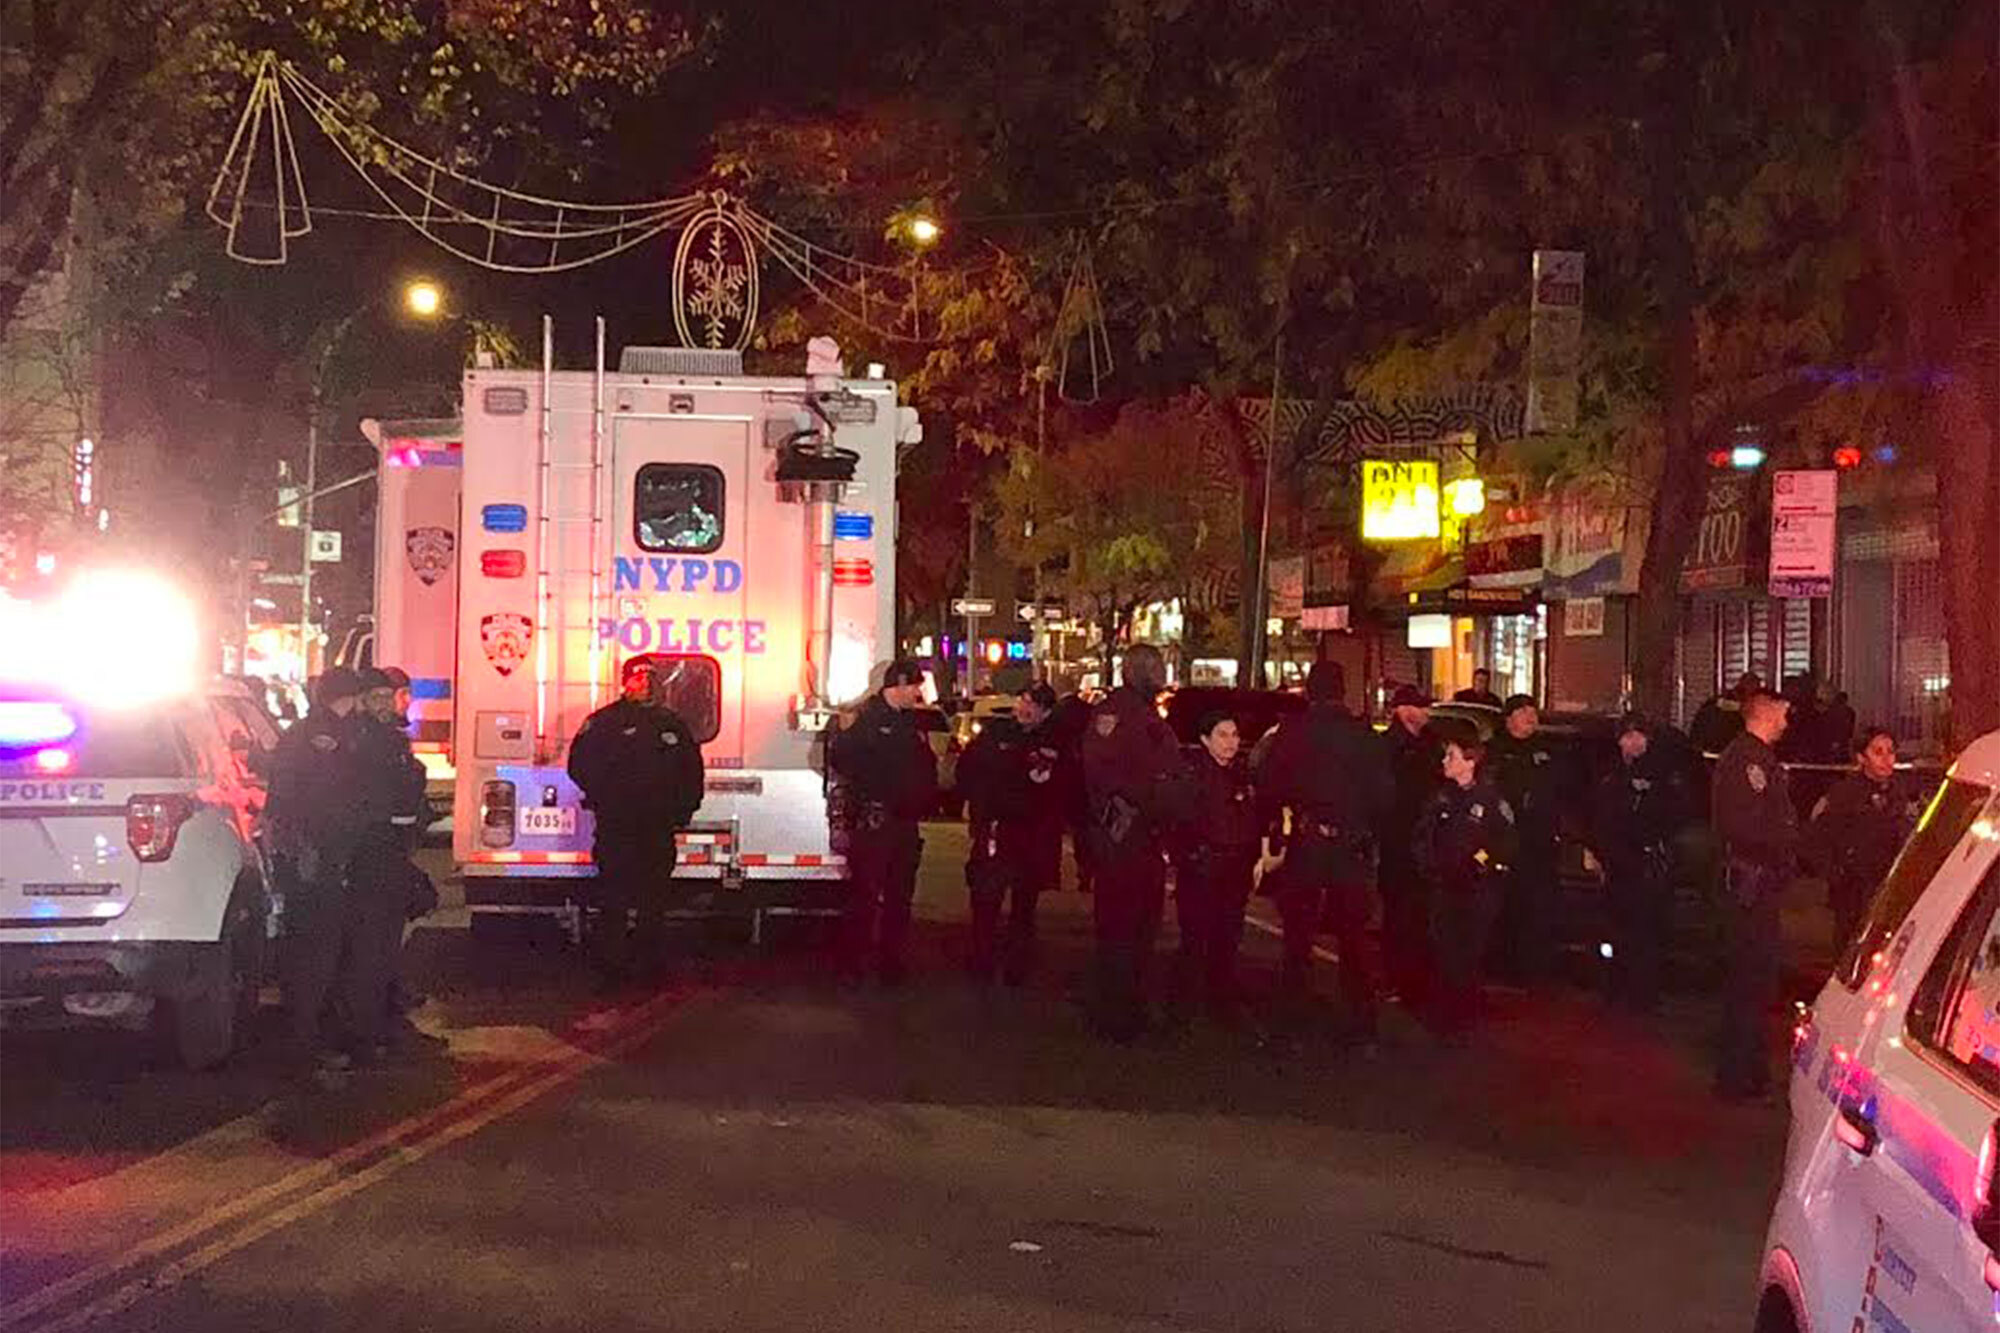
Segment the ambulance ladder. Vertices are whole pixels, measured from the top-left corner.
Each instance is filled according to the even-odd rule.
[[[589,457],[577,460],[563,444],[574,436],[557,432],[553,404],[553,320],[544,317],[543,412],[538,454],[539,512],[537,579],[538,630],[536,704],[536,749],[538,763],[559,761],[581,720],[607,699],[603,646],[596,634],[605,594],[603,460],[606,329],[602,316],[596,320],[596,354],[592,391]]]

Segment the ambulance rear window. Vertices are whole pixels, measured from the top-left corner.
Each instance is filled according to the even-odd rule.
[[[635,479],[634,514],[635,539],[641,550],[699,555],[716,551],[722,544],[724,529],[724,477],[718,468],[706,465],[674,463],[648,463],[639,468]]]

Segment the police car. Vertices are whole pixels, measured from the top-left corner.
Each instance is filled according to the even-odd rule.
[[[1802,1009],[1792,1035],[1791,1126],[1783,1184],[1770,1225],[1762,1268],[1757,1333],[1945,1333],[2000,1324],[2000,934],[2000,732],[1973,743],[1952,767],[1874,899],[1853,944],[1810,1009]]]
[[[84,1024],[155,1027],[182,1064],[197,1069],[225,1061],[246,1032],[265,969],[270,908],[257,838],[264,788],[257,770],[278,736],[266,713],[241,681],[201,682],[159,658],[137,665],[116,654],[110,667],[78,658],[66,674],[47,660],[23,664],[21,632],[35,632],[41,652],[63,644],[60,614],[0,597],[0,1023],[8,1027]],[[94,604],[135,593],[160,612],[165,589],[141,579],[82,585],[76,593]]]

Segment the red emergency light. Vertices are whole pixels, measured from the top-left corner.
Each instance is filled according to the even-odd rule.
[[[481,553],[481,571],[484,576],[495,578],[518,578],[524,575],[526,567],[525,551],[513,548],[488,549]]]
[[[832,567],[832,580],[835,586],[846,587],[858,587],[871,586],[875,580],[872,560],[864,558],[844,558],[834,560]]]
[[[1834,468],[1841,470],[1849,470],[1859,467],[1863,460],[1862,449],[1851,445],[1838,447],[1832,450],[1831,461]]]

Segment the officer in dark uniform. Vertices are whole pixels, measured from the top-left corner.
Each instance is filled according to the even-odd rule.
[[[1817,803],[1811,817],[1808,843],[1816,869],[1826,880],[1834,922],[1834,953],[1837,958],[1852,939],[1870,900],[1915,825],[1920,810],[1919,795],[1897,775],[1895,736],[1882,727],[1866,729],[1856,751],[1857,771],[1839,780]]]
[[[1711,783],[1712,820],[1723,849],[1724,873],[1722,892],[1727,970],[1719,1037],[1716,1087],[1719,1095],[1732,1099],[1758,1098],[1768,1090],[1772,1007],[1776,1001],[1780,958],[1780,907],[1783,893],[1792,874],[1798,850],[1798,819],[1775,748],[1787,725],[1787,704],[1781,697],[1759,691],[1742,703],[1743,732],[1730,742],[1718,760]]]
[[[1183,1026],[1204,1001],[1218,1020],[1232,1022],[1238,1007],[1236,964],[1264,826],[1253,791],[1248,766],[1240,757],[1241,735],[1236,719],[1223,711],[1205,715],[1198,724],[1200,752],[1190,758],[1188,818],[1172,848],[1179,943],[1169,989],[1168,1006],[1173,1022]]]
[[[1530,695],[1513,695],[1505,701],[1502,730],[1489,743],[1488,768],[1492,780],[1514,813],[1518,852],[1504,885],[1499,924],[1499,956],[1505,976],[1519,984],[1543,981],[1553,966],[1555,950],[1554,912],[1560,791],[1556,756],[1539,732],[1539,711]]]
[[[1419,819],[1413,849],[1417,865],[1430,889],[1430,924],[1434,977],[1427,1010],[1433,1029],[1448,1039],[1463,1037],[1474,1024],[1478,1015],[1481,973],[1501,895],[1501,885],[1516,847],[1514,815],[1498,788],[1480,772],[1486,749],[1471,733],[1447,739],[1439,768],[1444,781]]]
[[[1063,755],[1067,779],[1064,803],[1079,893],[1091,894],[1093,881],[1092,870],[1088,857],[1089,831],[1088,804],[1083,792],[1081,755],[1083,740],[1089,729],[1093,705],[1080,694],[1072,693],[1061,698],[1049,725],[1053,736]]]
[[[380,793],[359,833],[349,865],[348,894],[353,933],[343,960],[342,1005],[355,1059],[366,1062],[386,1053],[390,998],[396,979],[415,872],[410,856],[416,831],[425,812],[425,775],[395,717],[395,685],[385,673],[371,669],[360,674],[361,706],[353,715],[357,745],[372,788]],[[396,1037],[405,1047],[416,1043],[400,1020]]]
[[[1323,920],[1331,919],[1340,960],[1340,980],[1349,1020],[1361,1040],[1370,1040],[1376,1031],[1380,980],[1375,946],[1367,931],[1374,908],[1369,883],[1375,832],[1387,815],[1396,793],[1389,754],[1382,741],[1346,708],[1344,671],[1338,662],[1314,663],[1306,680],[1307,712],[1278,725],[1256,771],[1260,799],[1268,820],[1288,819],[1277,897],[1285,926],[1280,995],[1293,1008],[1308,997],[1314,938]]]
[[[1165,682],[1165,662],[1157,648],[1142,643],[1127,650],[1122,660],[1123,682],[1096,706],[1082,747],[1083,769],[1091,823],[1088,835],[1095,878],[1093,905],[1096,945],[1093,1022],[1102,1035],[1120,1043],[1134,1040],[1147,1028],[1146,974],[1164,903],[1167,840],[1187,809],[1186,767],[1177,742],[1157,710],[1156,699]]]
[[[972,929],[969,968],[975,978],[990,983],[998,963],[1008,986],[1025,983],[1034,957],[1036,906],[1041,892],[1054,888],[1060,876],[1062,838],[1068,822],[1067,803],[1071,795],[1070,764],[1051,725],[1057,697],[1047,684],[1035,684],[1018,697],[1012,716],[990,719],[959,761],[958,780],[968,799],[973,855],[966,872],[971,895]],[[1000,948],[1002,908],[1007,909],[1004,960]]]
[[[666,683],[654,658],[640,657],[627,661],[622,675],[623,697],[588,716],[571,743],[566,770],[583,794],[585,807],[593,812],[597,910],[589,932],[590,951],[605,986],[631,981],[641,961],[653,962],[663,933],[667,891],[677,859],[675,833],[685,828],[702,801],[705,775],[700,749],[684,719],[667,704]]]
[[[841,957],[842,972],[857,977],[872,956],[881,982],[897,985],[906,977],[906,946],[922,846],[919,822],[933,807],[937,797],[936,759],[912,712],[923,700],[922,668],[912,659],[897,659],[886,668],[882,688],[865,702],[853,719],[829,738],[829,764],[848,791],[847,807],[854,824],[849,837],[850,894]]]
[[[292,1060],[307,1072],[330,1073],[351,1065],[353,1049],[371,1050],[382,1010],[383,982],[373,964],[383,935],[373,903],[355,874],[357,854],[393,818],[400,786],[374,723],[358,711],[362,684],[353,671],[334,666],[317,681],[311,713],[283,734],[272,756],[266,814],[283,901],[285,929],[282,967]],[[329,1004],[339,992],[333,1014],[347,1026],[332,1045],[325,1041]]]
[[[1651,726],[1637,714],[1628,714],[1619,724],[1617,742],[1619,757],[1594,790],[1591,840],[1605,872],[1612,938],[1608,988],[1614,1001],[1644,1014],[1657,1006],[1666,950],[1671,936],[1673,890],[1671,841],[1688,817],[1688,796],[1678,768],[1651,750]]]
[[[407,1016],[421,999],[410,990],[407,978],[406,935],[401,926],[435,911],[438,901],[435,885],[412,859],[419,839],[435,815],[424,792],[425,774],[408,741],[409,676],[398,667],[388,666],[362,672],[363,710],[382,729],[386,758],[403,776],[398,811],[392,819],[393,842],[401,849],[393,855],[390,847],[381,848],[383,891],[393,894],[400,885],[403,911],[394,933],[392,966],[386,988],[383,1036],[386,1050],[404,1053],[442,1049],[446,1042],[415,1027]]]
[[[1430,955],[1428,890],[1414,858],[1416,825],[1441,783],[1442,742],[1429,723],[1429,698],[1417,686],[1403,685],[1393,694],[1387,742],[1393,794],[1378,835],[1380,890],[1383,902],[1382,940],[1388,981],[1412,1010],[1422,1008]]]

